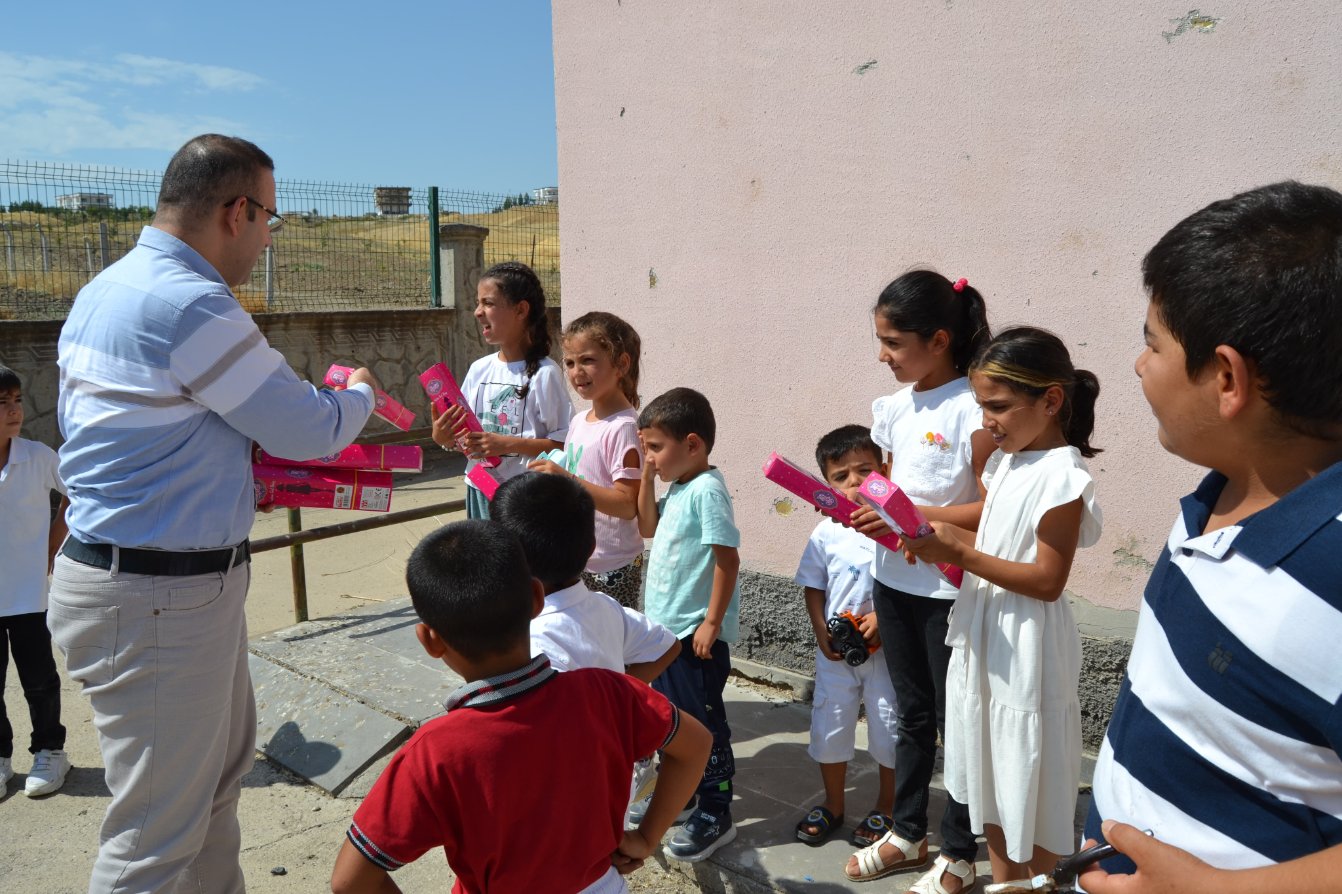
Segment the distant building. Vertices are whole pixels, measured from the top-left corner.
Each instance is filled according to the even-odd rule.
[[[374,191],[374,197],[378,215],[387,216],[406,215],[410,213],[411,199],[411,187],[376,187]]]
[[[64,210],[79,211],[101,208],[109,209],[113,207],[113,195],[105,193],[93,193],[79,192],[70,194],[58,195],[56,199],[57,207]]]
[[[534,189],[532,192],[532,198],[536,204],[558,204],[558,199],[559,191],[557,186],[553,186]]]

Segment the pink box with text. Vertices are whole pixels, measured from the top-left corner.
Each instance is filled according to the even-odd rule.
[[[404,445],[369,445],[353,444],[338,453],[307,460],[294,460],[275,456],[256,446],[253,462],[264,465],[358,469],[372,471],[423,472],[423,453],[421,447]]]
[[[255,502],[257,506],[351,509],[386,513],[390,507],[392,491],[392,476],[390,472],[353,470],[333,468],[287,467],[253,464]]]
[[[899,487],[880,473],[874,471],[864,481],[859,491],[859,499],[873,508],[892,529],[911,539],[916,539],[932,534],[932,527],[926,518]],[[959,588],[963,578],[963,570],[956,566],[937,562],[936,566],[951,584]]]
[[[805,500],[833,519],[846,524],[859,506],[823,481],[776,453],[772,453],[763,468],[766,478]],[[892,533],[880,538],[871,538],[890,550],[899,550],[899,536]]]
[[[375,394],[375,404],[374,413],[402,431],[409,431],[415,419],[415,414],[383,391],[377,390]],[[336,390],[345,390],[349,375],[355,370],[351,368],[333,364],[325,375],[324,384]]]
[[[443,413],[449,405],[455,405],[464,411],[464,423],[469,432],[483,432],[483,427],[465,397],[447,366],[440,362],[428,368],[419,377],[436,413]],[[501,461],[499,457],[487,457],[479,461],[489,468],[497,467]]]

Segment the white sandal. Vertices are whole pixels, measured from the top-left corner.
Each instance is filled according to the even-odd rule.
[[[926,861],[925,838],[913,843],[901,838],[893,831],[887,831],[878,841],[857,851],[852,855],[857,861],[859,875],[850,875],[845,864],[844,871],[846,878],[852,881],[868,881],[884,877],[893,873],[923,865]],[[879,852],[882,844],[888,844],[895,848],[901,858],[890,864],[885,863]]]
[[[952,860],[940,854],[936,857],[932,868],[915,882],[909,889],[908,894],[949,894],[939,880],[944,872],[948,872],[960,879],[962,883],[959,894],[971,891],[976,885],[977,881],[973,864],[964,860]]]

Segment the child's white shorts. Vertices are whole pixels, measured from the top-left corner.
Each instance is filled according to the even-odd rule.
[[[862,666],[852,667],[841,661],[831,661],[817,649],[815,683],[808,754],[819,763],[840,763],[850,761],[855,753],[855,732],[860,702],[866,705],[868,750],[880,765],[891,768],[895,766],[895,745],[898,714],[895,695],[882,651],[877,649]]]

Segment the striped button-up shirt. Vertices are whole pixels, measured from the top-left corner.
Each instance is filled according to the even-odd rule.
[[[280,354],[270,346],[213,266],[187,244],[158,228],[145,227],[134,250],[83,287],[59,338],[60,391],[57,416],[65,442],[60,449],[60,472],[72,501],[68,519],[71,534],[84,542],[174,550],[227,547],[246,539],[255,515],[250,449],[253,439],[271,454],[298,459],[322,456],[340,450],[357,436],[373,410],[373,391],[365,384],[338,393],[318,390],[297,377]]]

